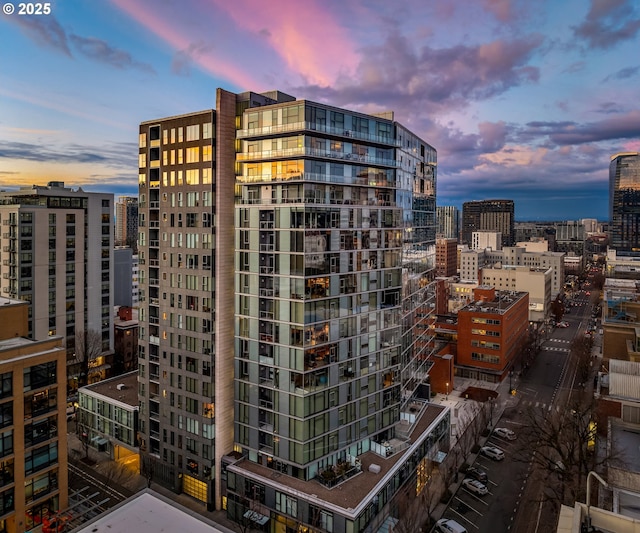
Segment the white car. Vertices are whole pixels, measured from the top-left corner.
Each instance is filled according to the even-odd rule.
[[[454,520],[448,519],[440,519],[436,524],[436,529],[441,533],[467,533],[467,530],[460,524]]]
[[[504,439],[512,441],[516,439],[516,437],[515,433],[511,430],[507,428],[501,427],[499,427],[494,429],[494,434]]]
[[[500,461],[504,459],[504,452],[500,449],[494,446],[484,446],[480,448],[480,453],[496,461]]]
[[[471,492],[480,496],[487,495],[488,491],[487,487],[481,482],[474,479],[469,478],[465,478],[462,483],[465,488]]]

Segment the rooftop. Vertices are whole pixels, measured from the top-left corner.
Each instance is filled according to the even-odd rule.
[[[145,533],[179,532],[184,533],[225,533],[216,524],[151,490],[146,489],[91,521],[74,530],[74,533]]]
[[[81,391],[93,393],[117,401],[121,402],[133,407],[138,407],[138,394],[137,371],[133,371],[122,375],[90,385],[81,388]],[[123,385],[123,387],[118,386]]]
[[[355,516],[360,511],[355,509],[362,503],[367,501],[367,497],[374,489],[396,465],[401,464],[406,454],[413,453],[410,447],[405,448],[386,457],[371,451],[362,454],[357,457],[361,462],[361,472],[332,488],[328,488],[316,480],[305,481],[281,473],[243,458],[228,468],[232,471],[249,472],[256,478],[261,478],[265,484],[278,485],[287,489],[291,492],[306,498],[316,499],[337,508],[341,512]],[[413,427],[411,433],[411,444],[419,439],[447,408],[433,403],[424,403]],[[368,470],[371,465],[379,466],[379,472],[372,472]],[[389,444],[393,445],[400,439],[392,439]]]

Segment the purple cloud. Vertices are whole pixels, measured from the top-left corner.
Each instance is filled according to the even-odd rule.
[[[43,16],[44,17],[34,16],[17,16],[10,19],[16,22],[26,35],[36,43],[41,46],[47,47],[71,57],[71,52],[68,46],[67,37],[64,30],[53,15]]]
[[[636,66],[634,67],[627,67],[607,76],[603,81],[606,82],[613,80],[622,80],[630,78],[636,75],[640,70],[640,66]]]
[[[410,40],[398,34],[392,34],[381,45],[365,49],[355,77],[341,77],[333,87],[307,86],[290,89],[313,100],[331,101],[334,105],[362,107],[362,102],[375,102],[380,106],[394,109],[408,116],[415,115],[411,110],[421,106],[427,113],[457,109],[468,106],[469,102],[489,99],[519,85],[537,82],[539,78],[539,68],[526,64],[541,43],[541,36],[533,35],[509,41],[499,40],[477,46],[463,45],[438,49],[425,46],[418,50],[413,47]]]
[[[154,69],[148,64],[135,61],[129,52],[113,47],[105,41],[100,39],[91,37],[87,38],[71,34],[70,39],[74,46],[81,54],[90,59],[104,63],[119,69],[135,68],[150,73],[155,73]]]
[[[556,146],[563,146],[603,141],[610,141],[640,137],[640,110],[634,110],[624,114],[620,114],[614,117],[589,123],[579,124],[572,122],[531,122],[527,124],[525,129],[521,132],[522,138],[547,137]]]
[[[634,6],[636,0],[592,0],[590,9],[583,23],[574,28],[574,35],[585,41],[590,48],[608,49],[623,41],[634,38],[640,30],[640,19]]]

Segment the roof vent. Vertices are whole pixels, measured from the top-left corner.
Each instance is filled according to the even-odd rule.
[[[126,388],[124,383],[120,383],[116,385],[116,389],[119,391],[124,390]]]

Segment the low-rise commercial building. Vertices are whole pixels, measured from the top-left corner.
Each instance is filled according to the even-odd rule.
[[[114,460],[125,461],[135,470],[139,471],[138,424],[138,401],[137,372],[133,371],[127,374],[119,376],[79,389],[78,394],[79,410],[77,416],[77,422],[82,438],[86,439],[86,444],[109,454]]]
[[[511,369],[528,334],[528,324],[529,296],[526,292],[510,291],[498,291],[488,286],[481,286],[474,291],[474,302],[458,311],[458,340],[456,366],[456,375],[467,378],[496,382],[502,381]]]

